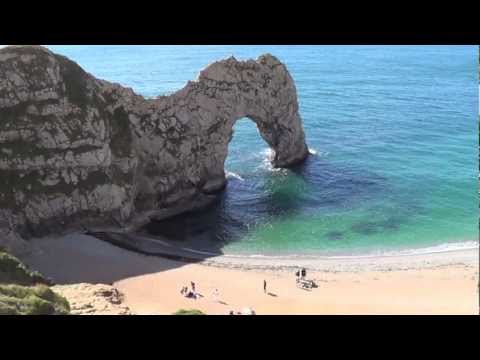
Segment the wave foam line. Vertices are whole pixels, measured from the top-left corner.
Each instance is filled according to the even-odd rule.
[[[314,258],[335,259],[375,258],[384,256],[388,257],[429,254],[434,253],[440,253],[454,251],[475,249],[479,249],[479,242],[475,241],[467,241],[465,242],[447,243],[429,247],[409,249],[371,252],[366,254],[340,255],[323,255],[319,253],[304,254],[274,255],[250,254],[224,254],[225,257],[240,258],[290,259],[298,258],[299,259],[306,258],[310,259]]]
[[[239,174],[233,173],[235,172],[226,171],[226,177],[229,178],[233,178],[237,179],[241,181],[245,181],[244,178],[242,178]]]

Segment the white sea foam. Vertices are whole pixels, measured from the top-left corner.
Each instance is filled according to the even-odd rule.
[[[464,242],[458,242],[446,243],[428,247],[397,250],[381,251],[370,252],[366,254],[340,255],[324,255],[317,253],[299,254],[277,255],[247,254],[225,254],[226,257],[239,258],[253,258],[290,259],[295,258],[299,259],[306,258],[312,258],[343,259],[368,258],[373,258],[383,256],[387,257],[429,254],[434,253],[439,253],[462,250],[477,249],[479,248],[479,241],[466,241]]]
[[[479,241],[466,241],[464,242],[458,242],[446,243],[428,247],[420,248],[406,249],[402,250],[390,251],[379,252],[378,255],[386,256],[407,255],[425,254],[434,253],[447,252],[452,251],[463,250],[474,249],[479,247]]]
[[[397,250],[381,250],[373,252],[369,252],[368,254],[349,255],[335,256],[325,256],[332,259],[366,258],[385,257],[405,256],[416,255],[422,255],[436,253],[442,253],[446,252],[464,250],[475,249],[479,248],[479,243],[475,241],[469,241],[465,242],[448,243],[441,244],[429,247],[420,248],[416,248]]]
[[[272,161],[274,157],[274,152],[271,148],[266,148],[261,152],[262,160],[263,158],[262,163],[260,167],[267,170],[271,172],[277,172],[283,170],[280,168],[274,168],[272,164]]]
[[[240,175],[233,172],[231,172],[227,170],[226,173],[226,177],[229,178],[233,178],[237,179],[241,181],[245,181],[244,180]]]
[[[309,152],[311,156],[312,155],[320,157],[324,157],[329,155],[329,152],[325,151],[324,152],[320,151],[317,150],[313,148],[309,148]]]
[[[265,148],[267,149],[262,150],[261,155],[262,153],[263,158],[267,159],[268,160],[272,160],[274,155],[274,151],[270,148]]]

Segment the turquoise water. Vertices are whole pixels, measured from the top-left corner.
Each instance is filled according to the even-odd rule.
[[[214,247],[226,253],[269,254],[294,254],[317,253],[328,255],[397,251],[429,247],[466,246],[478,240],[478,46],[107,46],[49,46],[52,50],[67,55],[97,77],[121,83],[148,97],[172,92],[184,86],[187,81],[196,78],[199,70],[214,60],[232,55],[241,59],[255,57],[266,52],[272,53],[286,64],[296,83],[307,142],[313,154],[304,165],[290,170],[272,170],[267,161],[268,149],[251,120],[243,119],[237,122],[226,165],[229,180],[227,188],[215,206],[198,214],[186,215],[148,227],[152,233],[161,233],[167,228],[172,236],[190,246],[202,249]]]

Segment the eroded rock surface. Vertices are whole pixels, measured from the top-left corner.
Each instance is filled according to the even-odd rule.
[[[255,122],[263,138],[273,150],[272,164],[277,167],[287,167],[302,161],[308,153],[299,112],[295,84],[286,67],[271,55],[262,55],[256,60],[238,61],[232,57],[212,64],[201,71],[197,79],[172,95],[147,100],[125,87],[95,78],[69,59],[38,46],[4,47],[0,52],[0,226],[9,236],[10,242],[15,242],[13,229],[24,237],[42,235],[80,224],[105,224],[124,225],[130,222],[134,214],[186,204],[182,209],[223,188],[226,182],[224,164],[236,120],[246,116]]]
[[[98,284],[81,283],[69,285],[56,285],[51,288],[55,291],[67,299],[70,305],[70,313],[74,315],[132,315],[131,310],[124,303],[124,297],[122,293],[112,286],[104,284]]]

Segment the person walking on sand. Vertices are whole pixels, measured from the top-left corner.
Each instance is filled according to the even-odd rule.
[[[267,284],[266,280],[264,280],[263,285],[264,293],[268,292],[267,291]]]
[[[192,280],[191,283],[192,290],[195,294],[196,291],[195,286],[195,284]]]
[[[213,293],[213,297],[215,302],[219,302],[219,292],[217,288],[216,287]]]

